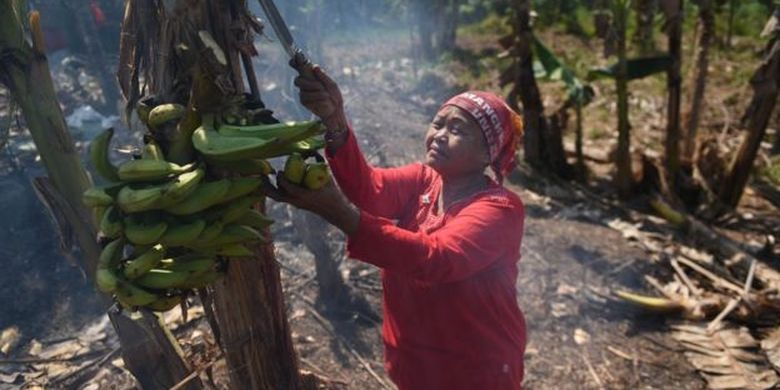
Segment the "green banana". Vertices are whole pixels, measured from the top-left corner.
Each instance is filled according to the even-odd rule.
[[[261,196],[245,196],[237,200],[221,205],[208,214],[214,219],[217,220],[226,225],[235,221],[250,211],[252,206],[257,203],[265,199]]]
[[[313,163],[308,165],[302,183],[306,188],[315,190],[323,188],[330,181],[331,177],[326,163]]]
[[[230,179],[230,187],[228,191],[218,203],[222,203],[243,197],[251,193],[261,186],[262,183],[262,179],[253,177],[243,177],[239,178]]]
[[[98,269],[113,269],[118,265],[121,258],[125,242],[123,238],[117,238],[108,243],[101,251],[97,265]]]
[[[158,218],[144,218],[135,215],[131,215],[125,219],[125,235],[130,242],[137,245],[146,245],[158,242],[168,228],[168,224],[164,221]]]
[[[226,179],[203,183],[197,187],[195,191],[179,203],[169,207],[164,208],[165,211],[175,215],[186,215],[193,214],[206,209],[220,202],[230,189],[230,180]]]
[[[105,216],[106,212],[110,206],[97,206],[93,208],[93,222],[94,222],[96,226],[100,226],[102,220]]]
[[[204,119],[203,124],[191,135],[194,148],[208,160],[215,161],[235,161],[256,158],[266,158],[276,155],[280,149],[292,143],[300,141],[322,132],[324,128],[319,122],[307,128],[296,128],[280,136],[268,139],[252,137],[237,137],[223,136],[208,125],[209,120]]]
[[[290,143],[286,146],[282,147],[266,158],[277,157],[294,153],[299,153],[303,155],[310,155],[320,149],[325,147],[324,137],[320,136],[314,136],[295,142]]]
[[[194,192],[205,176],[205,171],[199,168],[192,171],[183,173],[178,176],[171,182],[167,183],[163,189],[163,193],[160,202],[160,207],[163,208],[172,206],[182,201]]]
[[[127,213],[131,213],[155,209],[159,207],[166,187],[159,185],[148,187],[144,187],[133,185],[127,185],[120,190],[117,196],[117,202],[122,211]]]
[[[137,286],[130,282],[118,276],[115,294],[118,301],[127,307],[135,307],[148,305],[158,299],[157,295],[142,288]]]
[[[117,290],[118,280],[115,274],[115,270],[105,269],[97,269],[95,275],[95,282],[98,289],[100,291],[107,294],[112,294]]]
[[[164,256],[166,251],[164,246],[160,244],[157,244],[150,249],[143,252],[143,253],[127,262],[124,269],[124,276],[130,280],[136,279],[158,265]]]
[[[115,238],[119,237],[122,233],[124,229],[120,213],[116,206],[109,206],[103,215],[100,224],[100,230],[104,236],[111,238]]]
[[[158,312],[164,312],[172,309],[181,304],[183,300],[183,295],[173,295],[175,296],[164,297],[160,297],[155,301],[144,306],[151,310]]]
[[[171,103],[156,105],[149,113],[147,122],[150,127],[155,128],[164,123],[173,120],[179,119],[183,117],[186,111],[185,107],[179,104]]]
[[[199,254],[193,254],[191,255],[187,255],[166,259],[162,264],[162,268],[165,269],[177,272],[184,272],[194,276],[210,270],[213,270],[216,263],[216,257]]]
[[[164,179],[174,174],[184,173],[194,168],[195,164],[188,164],[183,166],[162,160],[141,159],[131,160],[125,162],[118,167],[118,173],[119,177],[122,181],[137,182],[141,182],[156,181]]]
[[[214,270],[214,271],[203,272],[203,273],[196,275],[190,277],[178,286],[178,288],[185,289],[194,289],[203,288],[223,277],[225,273]]]
[[[102,249],[98,260],[95,280],[99,291],[106,293],[111,293],[116,290],[118,282],[114,271],[121,260],[123,253],[124,243],[124,239],[120,238],[110,242]]]
[[[190,275],[188,272],[172,271],[173,270],[154,268],[133,281],[134,283],[141,287],[153,289],[161,289],[177,288],[185,282]]]
[[[114,203],[114,198],[106,192],[105,188],[97,187],[90,187],[83,193],[82,197],[82,201],[86,206],[91,207],[108,206]]]
[[[229,257],[250,257],[254,255],[254,253],[244,245],[240,244],[230,244],[217,248],[214,253],[217,255]]]
[[[212,166],[229,171],[229,172],[241,175],[268,175],[275,172],[272,166],[267,160],[261,159],[245,159],[245,160],[222,162],[216,161],[212,163]]]
[[[289,181],[295,184],[300,184],[303,180],[304,176],[306,172],[306,164],[302,156],[298,153],[294,153],[289,155],[285,163],[283,174],[284,178]]]
[[[164,154],[161,147],[157,142],[153,140],[149,140],[145,145],[143,150],[143,154],[142,158],[147,159],[163,161],[165,160]]]
[[[205,243],[214,240],[221,233],[223,228],[224,228],[224,224],[219,221],[211,222],[204,229],[198,237],[196,242],[201,242]]]
[[[232,244],[255,241],[267,242],[267,239],[258,231],[248,226],[233,224],[225,226],[222,231],[214,240],[193,246],[193,248],[214,248],[221,247]]]
[[[267,227],[274,223],[274,220],[268,217],[261,212],[254,209],[250,209],[249,211],[233,222],[240,225],[245,225],[259,230]]]
[[[181,246],[197,240],[197,239],[204,229],[206,225],[206,221],[202,219],[187,223],[181,223],[170,225],[164,234],[160,237],[159,242],[167,246]]]
[[[114,132],[113,128],[109,128],[94,138],[90,143],[89,150],[91,161],[98,173],[106,180],[112,182],[116,182],[120,181],[117,169],[109,160],[109,151],[110,141],[113,136]]]
[[[314,121],[303,121],[301,122],[289,122],[247,126],[240,126],[225,124],[218,126],[217,131],[222,135],[227,136],[250,137],[255,137],[265,139],[269,139],[283,136],[288,133],[302,129],[307,129],[312,126],[316,125],[320,122]]]

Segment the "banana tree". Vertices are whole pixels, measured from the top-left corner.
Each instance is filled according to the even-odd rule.
[[[680,126],[681,67],[683,8],[683,0],[663,0],[660,4],[666,19],[668,40],[668,50],[671,63],[667,70],[667,89],[668,93],[667,114],[667,123],[664,160],[666,183],[671,188],[663,189],[669,197],[673,197],[674,189],[676,188],[680,165],[680,155],[679,151],[681,135]]]
[[[728,172],[721,183],[718,192],[718,199],[724,205],[731,208],[735,208],[739,202],[749,177],[756,156],[775,107],[780,89],[780,28],[776,18],[778,14],[776,10],[762,35],[771,37],[765,49],[762,62],[750,80],[753,91],[753,97],[742,119],[742,125],[747,133],[730,165]]]
[[[59,225],[62,238],[69,241],[74,235],[82,256],[81,267],[90,280],[94,280],[96,266],[101,250],[95,238],[97,230],[91,214],[82,203],[82,193],[91,186],[91,180],[83,167],[75,144],[66,126],[63,114],[57,100],[45,53],[43,32],[40,23],[40,15],[34,11],[30,17],[31,43],[25,39],[23,23],[24,1],[0,0],[0,83],[8,87],[14,100],[22,111],[27,126],[31,133],[42,162],[48,173],[48,178],[35,178],[35,187],[45,205]],[[152,312],[142,312],[135,318],[131,318],[110,309],[109,314],[122,346],[122,353],[128,368],[144,388],[172,387],[189,374],[189,368],[172,338]],[[184,387],[188,389],[200,389],[200,381],[194,380]],[[110,302],[106,300],[104,305],[109,306]]]
[[[511,106],[518,107],[518,96],[522,104],[522,111],[525,124],[524,143],[524,159],[534,166],[552,171],[560,176],[565,177],[569,175],[570,167],[566,161],[562,138],[562,130],[556,121],[550,121],[544,114],[544,108],[536,81],[534,68],[533,49],[535,39],[530,26],[530,20],[531,0],[513,0],[512,5],[514,12],[513,33],[499,41],[511,57],[512,63],[500,77],[502,85],[513,84],[507,99]]]
[[[636,27],[633,38],[634,43],[638,46],[639,54],[645,56],[649,55],[655,50],[654,33],[654,26],[657,3],[658,0],[636,0],[635,5],[635,11]]]
[[[585,170],[583,151],[582,112],[582,108],[590,103],[594,96],[594,90],[590,85],[585,83],[575,75],[574,71],[568,67],[559,59],[536,37],[534,37],[534,53],[539,60],[534,64],[535,76],[538,79],[548,81],[558,81],[563,82],[567,93],[567,101],[559,110],[566,110],[572,107],[575,109],[576,120],[575,137],[575,146],[577,174],[584,178]]]
[[[690,164],[693,160],[696,147],[696,139],[701,116],[701,112],[704,108],[704,99],[708,73],[709,59],[710,48],[715,34],[715,17],[713,8],[713,4],[711,0],[694,0],[698,6],[698,21],[700,34],[698,39],[696,51],[694,83],[694,89],[685,125],[686,134],[683,149],[683,159]]]

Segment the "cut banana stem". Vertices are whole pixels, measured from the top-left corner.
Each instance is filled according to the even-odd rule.
[[[643,307],[651,310],[660,311],[676,311],[684,309],[684,307],[681,303],[665,298],[644,296],[624,291],[616,291],[615,294],[619,297],[626,301]]]

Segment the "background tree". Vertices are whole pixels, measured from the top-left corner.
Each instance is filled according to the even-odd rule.
[[[679,154],[681,136],[680,125],[681,68],[682,33],[683,19],[683,0],[667,0],[662,3],[662,8],[665,15],[668,40],[668,50],[671,62],[667,71],[667,122],[664,159],[665,175],[670,186],[676,187],[680,165],[680,152]]]
[[[695,0],[698,7],[698,28],[699,34],[696,49],[695,68],[693,82],[694,87],[692,94],[690,106],[686,116],[685,128],[686,134],[683,149],[683,158],[689,166],[693,159],[696,146],[696,139],[702,111],[705,107],[704,103],[704,99],[708,73],[710,48],[714,37],[715,19],[712,0]]]
[[[657,7],[657,0],[635,0],[635,12],[636,26],[633,37],[633,42],[636,46],[640,55],[647,55],[652,54],[655,50],[654,32],[656,11]]]
[[[747,133],[730,165],[728,173],[723,179],[718,192],[719,202],[731,208],[735,208],[739,202],[749,178],[754,162],[776,104],[780,84],[780,25],[776,20],[777,10],[770,20],[770,28],[765,31],[765,36],[771,37],[764,51],[763,61],[750,80],[753,91],[753,97],[742,119],[742,125]]]

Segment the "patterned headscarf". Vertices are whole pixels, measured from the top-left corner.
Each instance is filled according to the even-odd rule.
[[[516,160],[515,155],[523,133],[523,124],[522,117],[511,109],[502,98],[492,93],[480,91],[468,91],[455,96],[446,102],[442,107],[449,106],[454,106],[466,111],[479,126],[485,137],[489,151],[489,156],[491,161],[490,166],[494,172],[498,183],[502,183],[505,176],[514,168]]]

